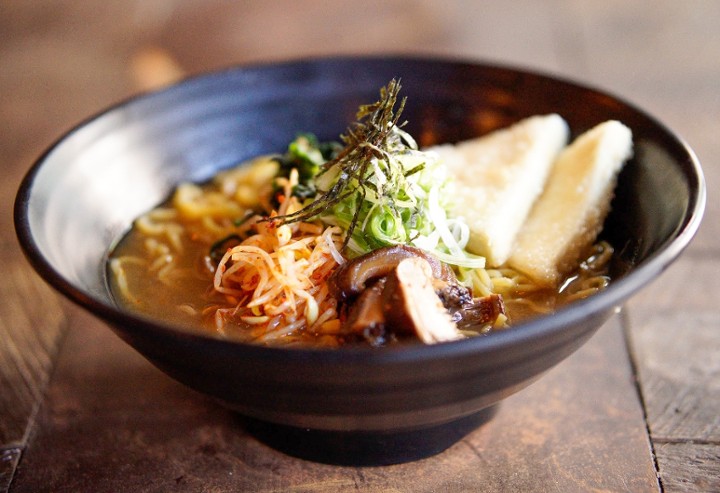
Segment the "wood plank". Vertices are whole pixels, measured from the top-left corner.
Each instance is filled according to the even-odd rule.
[[[62,351],[45,406],[39,416],[36,437],[29,443],[13,485],[13,492],[36,491],[40,486],[53,491],[198,491],[337,491],[350,488],[362,491],[497,491],[501,490],[612,491],[625,490],[655,492],[658,488],[641,408],[636,395],[618,318],[614,319],[582,349],[529,388],[505,401],[494,419],[440,455],[416,462],[378,468],[337,467],[291,458],[263,444],[248,433],[237,416],[165,377],[96,321],[78,313]]]
[[[703,493],[720,491],[720,444],[674,443],[659,443],[655,449],[660,467],[660,472],[663,484],[663,492],[668,493]]]
[[[720,379],[720,361],[718,350],[717,331],[720,326],[720,316],[717,312],[683,313],[662,309],[644,321],[636,340],[639,356],[641,381],[646,403],[649,424],[654,440],[710,440],[720,443]],[[657,337],[660,332],[668,332],[668,337]],[[648,332],[655,332],[654,336],[648,336]]]
[[[632,301],[627,311],[630,322],[630,333],[646,407],[649,425],[653,438],[657,440],[720,441],[720,365],[718,333],[720,314],[717,309],[717,274],[720,270],[720,259],[687,256],[680,260],[646,290]]]
[[[58,297],[31,269],[22,257],[18,247],[13,244],[0,243],[0,269],[3,273],[3,281],[0,285],[0,329],[2,340],[0,347],[0,430],[0,445],[22,444],[33,413],[42,398],[53,364],[54,357],[65,326],[64,309]]]
[[[720,442],[720,341],[718,335],[720,324],[720,313],[717,308],[718,273],[720,269],[720,259],[695,254],[691,251],[631,302],[627,312],[631,345],[637,368],[640,387],[643,395],[651,438],[655,446],[660,476],[666,491],[713,491],[718,489],[720,473],[717,458]]]

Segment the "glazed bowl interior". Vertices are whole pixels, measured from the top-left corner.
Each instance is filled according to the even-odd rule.
[[[668,266],[685,248],[698,227],[706,194],[699,164],[685,144],[651,116],[614,97],[579,85],[523,70],[455,61],[411,58],[338,58],[236,68],[191,79],[165,90],[126,101],[82,123],[59,140],[38,160],[24,181],[16,202],[16,227],[21,244],[34,267],[57,290],[108,323],[116,333],[168,374],[253,418],[279,425],[330,431],[375,433],[426,428],[459,421],[483,410],[525,386],[578,348],[624,301]],[[536,114],[558,113],[566,119],[574,136],[607,119],[618,119],[633,130],[635,155],[621,173],[611,212],[602,234],[616,249],[610,287],[599,295],[500,333],[436,346],[411,345],[376,349],[351,347],[338,350],[265,348],[236,343],[134,314],[115,304],[108,288],[106,263],[108,254],[137,216],[165,200],[179,181],[201,181],[252,156],[281,151],[298,132],[312,131],[322,140],[336,139],[354,119],[359,105],[377,100],[379,88],[399,77],[407,102],[403,118],[420,145],[461,141]]]

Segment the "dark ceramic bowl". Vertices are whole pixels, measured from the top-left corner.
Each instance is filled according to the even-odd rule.
[[[337,58],[237,68],[191,79],[170,88],[125,102],[77,126],[48,150],[31,169],[17,195],[15,214],[17,234],[31,264],[54,288],[107,323],[123,339],[168,375],[240,412],[249,429],[292,454],[333,462],[386,463],[408,460],[442,450],[490,415],[493,405],[526,386],[581,346],[628,298],[663,271],[682,252],[698,228],[706,194],[700,167],[690,148],[655,119],[612,96],[565,81],[520,70],[455,61],[406,58]],[[401,78],[408,101],[404,115],[409,130],[423,145],[467,139],[531,115],[555,112],[565,117],[575,135],[607,119],[619,119],[634,131],[635,157],[622,172],[612,210],[602,235],[616,247],[612,285],[599,295],[500,333],[441,345],[327,350],[269,348],[240,344],[149,319],[119,307],[110,295],[106,274],[107,254],[139,215],[164,200],[180,180],[203,181],[222,169],[261,153],[281,152],[298,131],[313,131],[322,139],[335,139],[353,121],[358,105],[377,100],[378,90],[392,78]]]

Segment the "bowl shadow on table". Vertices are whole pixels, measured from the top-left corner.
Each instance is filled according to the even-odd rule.
[[[236,413],[236,423],[261,442],[285,454],[298,458],[326,464],[348,466],[380,466],[404,463],[431,457],[444,451],[491,420],[496,415],[500,404],[496,404],[480,411],[450,422],[433,426],[407,430],[379,432],[318,430],[270,423]]]

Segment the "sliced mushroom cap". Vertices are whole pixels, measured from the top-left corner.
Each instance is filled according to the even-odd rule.
[[[491,294],[482,298],[474,298],[470,302],[463,305],[458,309],[453,312],[453,318],[456,322],[459,329],[475,329],[495,323],[499,316],[505,313],[505,309],[503,300],[501,296],[497,294]]]
[[[444,306],[450,310],[458,309],[467,304],[472,303],[473,299],[472,294],[468,288],[459,284],[458,282],[451,282],[435,281],[434,286]]]
[[[431,268],[432,276],[437,279],[449,281],[456,281],[451,268],[423,250],[405,245],[396,245],[375,250],[354,259],[348,262],[337,269],[330,280],[335,296],[341,300],[353,299],[363,292],[371,280],[386,276],[391,273],[400,262],[405,259],[419,257],[425,260]]]
[[[342,328],[349,341],[362,340],[376,347],[399,339],[413,337],[427,344],[464,338],[460,328],[480,332],[491,326],[504,311],[502,296],[492,295],[482,298],[473,298],[470,290],[459,283],[451,268],[434,257],[419,249],[405,246],[395,246],[377,250],[351,261],[339,268],[331,278],[331,289],[340,302],[341,312],[347,316]]]
[[[363,339],[374,346],[381,345],[386,342],[385,323],[386,321],[383,309],[383,291],[385,284],[385,279],[381,279],[363,291],[349,308],[347,320],[343,326],[343,330],[350,335]]]
[[[385,287],[383,291],[384,305],[384,311],[387,322],[396,332],[403,331],[409,334],[414,333],[422,342],[429,344],[460,339],[464,337],[458,330],[448,311],[443,305],[433,286],[433,270],[429,262],[423,258],[414,256],[400,261],[395,269],[388,275]]]

